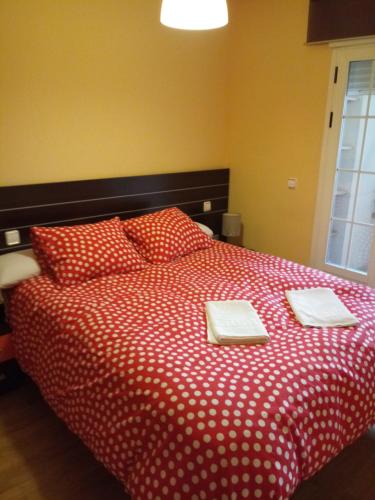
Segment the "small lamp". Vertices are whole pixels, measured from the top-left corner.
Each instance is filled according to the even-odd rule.
[[[228,24],[228,9],[226,0],[163,0],[162,4],[160,21],[164,25],[173,28],[189,30],[208,30],[222,27]]]
[[[227,237],[237,237],[241,236],[241,214],[237,213],[224,213],[222,221],[222,234]]]

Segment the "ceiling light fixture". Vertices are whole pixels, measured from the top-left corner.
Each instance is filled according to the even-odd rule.
[[[219,28],[228,24],[228,9],[226,0],[163,0],[162,4],[160,21],[164,25],[173,28],[188,30],[206,30]]]

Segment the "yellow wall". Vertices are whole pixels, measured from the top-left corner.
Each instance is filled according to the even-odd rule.
[[[231,148],[230,153],[232,172],[231,208],[243,214],[246,246],[306,263],[309,259],[319,166],[325,116],[326,94],[328,86],[330,50],[327,46],[305,46],[309,0],[234,0],[232,4],[231,44],[232,64],[231,72],[232,104]],[[298,188],[295,192],[287,189],[287,177],[298,177]]]
[[[228,105],[226,75],[228,29],[202,33],[191,33],[162,27],[159,22],[160,2],[155,0],[1,0],[0,9],[0,185],[118,176],[215,167],[226,164],[226,109]]]
[[[0,185],[132,175],[215,167],[229,165],[232,169],[231,209],[243,213],[246,246],[308,263],[323,127],[330,54],[327,46],[307,47],[304,43],[306,35],[308,0],[229,0],[231,21],[229,28],[198,33],[167,29],[159,24],[160,0],[2,0],[0,6]],[[288,177],[298,177],[298,189],[292,192],[286,188]]]

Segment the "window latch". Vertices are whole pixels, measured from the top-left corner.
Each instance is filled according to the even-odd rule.
[[[335,67],[334,78],[334,84],[336,84],[338,79],[338,68],[339,70],[338,66]]]
[[[329,128],[332,128],[333,122],[333,112],[330,112],[329,123]]]

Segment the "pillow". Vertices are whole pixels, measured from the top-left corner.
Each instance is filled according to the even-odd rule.
[[[41,274],[41,269],[34,253],[31,249],[22,251],[8,253],[0,256],[0,289],[10,288],[25,280],[38,275]]]
[[[112,274],[118,274],[141,270],[149,265],[137,252],[131,243],[124,235],[119,218],[115,218],[98,223],[68,227],[33,227],[31,231],[33,248],[41,265],[60,285],[67,286],[82,283],[88,280]]]
[[[185,214],[179,208],[174,207],[154,213],[123,221],[123,225],[126,235],[134,242],[135,246],[141,255],[153,264],[169,262],[179,257],[186,255],[195,251],[210,247],[213,243],[211,239],[199,229],[197,225]]]
[[[208,237],[212,238],[214,237],[214,233],[211,228],[201,223],[197,222],[195,222],[197,225]]]

